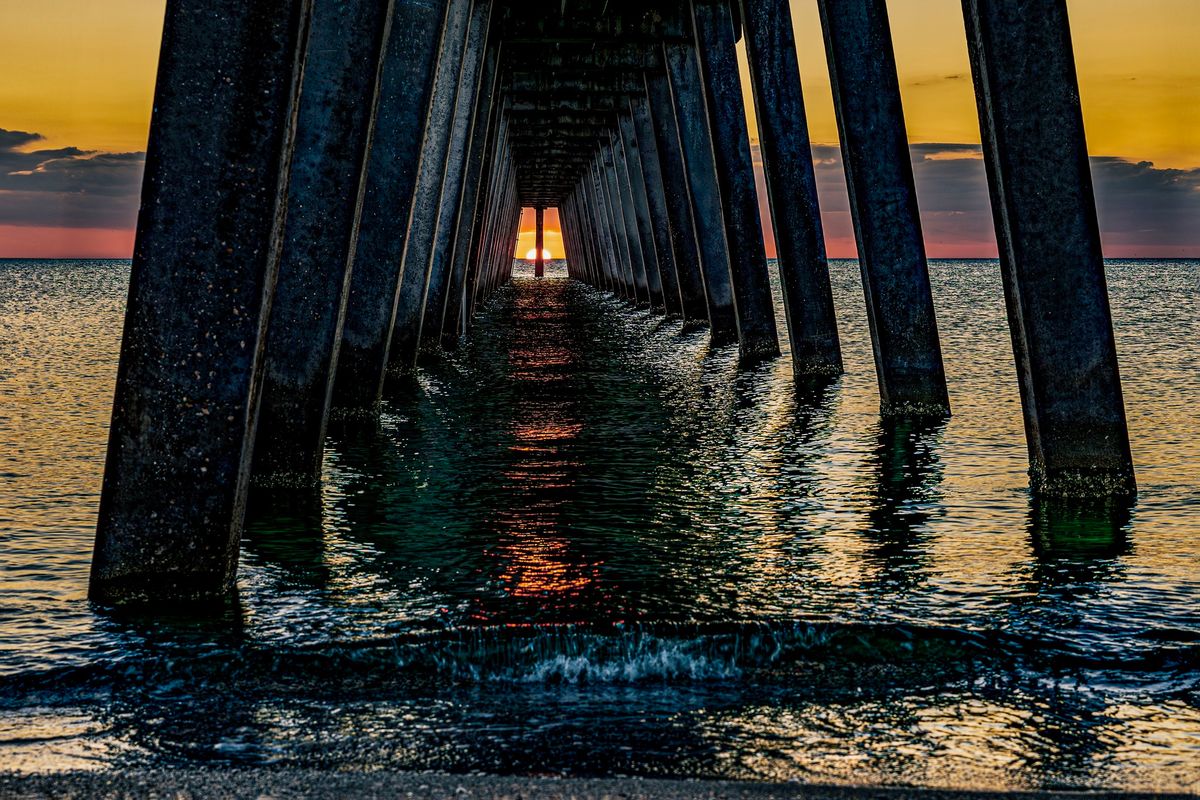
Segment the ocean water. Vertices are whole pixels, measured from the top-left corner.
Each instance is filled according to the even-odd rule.
[[[1200,262],[1112,261],[1108,272],[1140,493],[1133,506],[1045,504],[1029,498],[1020,409],[996,263],[936,261],[931,268],[954,416],[941,425],[881,424],[857,265],[832,263],[847,374],[827,387],[796,387],[787,357],[738,372],[735,348],[710,349],[704,334],[630,308],[557,272],[538,282],[525,273],[490,302],[459,351],[429,357],[414,384],[393,390],[378,430],[332,430],[322,493],[309,497],[255,494],[242,551],[238,598],[206,615],[120,613],[88,605],[86,585],[128,271],[127,262],[0,262],[0,770],[120,769],[136,765],[419,769],[540,775],[706,777],[948,787],[1200,790]]]

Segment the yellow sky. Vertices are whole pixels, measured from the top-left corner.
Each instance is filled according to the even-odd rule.
[[[1068,0],[1090,150],[1095,155],[1112,155],[1155,162],[1161,167],[1200,168],[1200,0]],[[888,0],[910,139],[915,142],[979,142],[978,122],[971,83],[960,0]],[[813,142],[835,143],[837,133],[815,0],[791,0]]]
[[[139,150],[145,147],[164,0],[40,0],[36,2],[0,2],[0,127],[42,132],[53,146],[73,145],[89,149]],[[1177,167],[1200,167],[1200,0],[1069,0],[1091,152],[1098,155],[1115,155]],[[911,139],[915,141],[976,142],[978,131],[968,72],[959,0],[889,0]],[[809,100],[812,135],[815,142],[837,141],[815,0],[793,0],[802,71]]]

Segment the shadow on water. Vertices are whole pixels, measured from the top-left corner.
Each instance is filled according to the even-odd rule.
[[[946,422],[887,418],[880,420],[878,435],[869,462],[869,469],[874,478],[867,500],[869,526],[865,534],[874,544],[866,554],[877,566],[874,581],[879,592],[915,591],[925,579],[927,563],[931,557],[928,548],[930,533],[929,522],[941,512],[941,485],[943,470],[938,452]]]
[[[242,539],[243,554],[251,560],[271,564],[283,570],[283,574],[289,583],[322,590],[329,584],[330,574],[326,560],[325,537],[325,517],[320,489],[285,489],[253,487],[248,498],[246,524]]]

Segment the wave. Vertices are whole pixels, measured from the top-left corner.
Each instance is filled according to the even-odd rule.
[[[27,703],[32,696],[45,703],[89,691],[109,692],[133,688],[161,693],[202,691],[295,693],[370,692],[385,688],[501,684],[516,686],[572,685],[577,686],[744,684],[801,687],[829,695],[880,687],[938,687],[998,674],[1021,674],[1037,678],[1086,671],[1105,675],[1106,684],[1147,685],[1181,694],[1200,688],[1200,645],[1159,646],[1136,657],[1079,653],[1001,633],[897,624],[866,625],[777,620],[765,622],[486,626],[406,633],[394,637],[294,647],[255,642],[197,651],[181,644],[143,644],[115,657],[101,658],[84,666],[32,671],[0,678],[0,707]]]

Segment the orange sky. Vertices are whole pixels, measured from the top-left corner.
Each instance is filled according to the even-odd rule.
[[[61,189],[57,195],[20,195],[5,183],[4,165],[32,152],[76,147],[75,165],[97,153],[135,153],[145,149],[164,0],[40,0],[36,3],[0,2],[0,130],[41,134],[41,138],[0,149],[0,256],[129,256],[136,209],[135,175],[122,178],[125,194],[110,202],[106,194],[92,204],[102,212],[89,215],[88,194],[98,188]],[[1110,180],[1098,178],[1098,192],[1109,191],[1113,200],[1100,199],[1109,255],[1200,255],[1200,238],[1146,230],[1145,224],[1163,216],[1187,218],[1200,172],[1200,5],[1198,0],[1069,0],[1090,150],[1094,156],[1111,157]],[[914,143],[978,144],[979,137],[969,78],[959,0],[889,0],[910,140]],[[918,181],[931,255],[991,255],[995,248],[975,208],[968,224],[954,225],[955,208],[942,205],[946,171],[918,162]],[[835,144],[837,138],[815,0],[792,0],[812,138],[818,146]],[[831,256],[853,254],[852,236],[840,197],[844,190],[836,168],[818,171]],[[1153,188],[1158,216],[1133,213]],[[552,215],[546,244],[557,257],[563,250]],[[516,250],[521,257],[533,246],[531,217]],[[963,163],[960,172],[967,175],[974,165]]]

